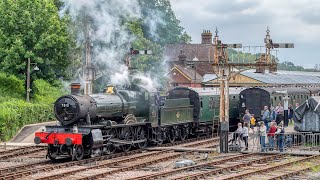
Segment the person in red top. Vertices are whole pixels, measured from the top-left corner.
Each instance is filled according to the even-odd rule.
[[[269,149],[271,151],[273,151],[274,147],[274,139],[275,133],[277,130],[277,128],[274,122],[272,122],[267,137],[268,135],[268,139]]]

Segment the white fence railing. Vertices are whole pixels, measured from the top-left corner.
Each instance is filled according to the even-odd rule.
[[[296,151],[294,152],[301,151],[315,151],[320,152],[320,133],[302,132],[294,132],[277,134],[274,136],[269,136],[261,137],[259,133],[255,132],[256,133],[249,133],[248,140],[248,151],[255,151],[253,152],[266,151],[264,152],[271,151],[289,152]],[[229,138],[229,151],[242,151],[246,150],[245,139],[241,133],[232,133]]]

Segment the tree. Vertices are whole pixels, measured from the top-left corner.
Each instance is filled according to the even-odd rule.
[[[66,68],[67,69],[70,62],[67,55],[69,50],[73,45],[72,39],[68,31],[68,18],[60,18],[58,12],[56,0],[21,0],[17,1],[13,0],[0,1],[0,69],[11,74],[14,74],[20,78],[25,78],[26,64],[28,58],[39,67],[40,71],[32,74],[34,80],[35,77],[44,79],[51,83],[58,78],[67,76]]]
[[[191,43],[191,38],[184,30],[184,28],[179,25],[180,21],[176,17],[171,7],[171,4],[169,0],[138,0],[141,7],[142,15],[142,19],[144,19],[144,23],[142,25],[142,29],[145,37],[150,40],[158,43],[163,46],[166,44],[181,43]]]

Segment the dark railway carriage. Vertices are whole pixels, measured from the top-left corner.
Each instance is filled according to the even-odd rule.
[[[318,87],[296,87],[274,88],[260,88],[254,87],[256,88],[248,88],[240,92],[239,105],[239,111],[240,119],[244,114],[247,108],[251,114],[255,114],[256,119],[261,121],[261,117],[263,110],[264,106],[268,106],[270,109],[270,105],[271,106],[275,107],[281,102],[283,106],[283,98],[284,96],[283,91],[287,91],[289,98],[288,103],[294,105],[298,102],[300,104],[307,100],[310,96],[319,94],[320,88]]]

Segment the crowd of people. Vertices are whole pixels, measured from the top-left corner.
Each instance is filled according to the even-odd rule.
[[[285,131],[283,120],[284,116],[284,109],[280,102],[275,108],[271,106],[270,109],[266,105],[264,108],[261,119],[262,121],[257,124],[254,114],[250,114],[249,110],[246,110],[244,115],[242,119],[243,123],[238,123],[238,127],[233,136],[231,142],[234,143],[239,139],[244,142],[245,146],[245,150],[249,150],[248,149],[249,129],[251,129],[254,134],[258,134],[260,139],[261,151],[266,152],[267,150],[272,151],[276,148],[274,147],[277,146],[279,151],[282,152],[284,151]],[[289,104],[288,113],[288,120],[292,123],[293,110],[293,106]],[[300,106],[296,102],[296,107]]]

